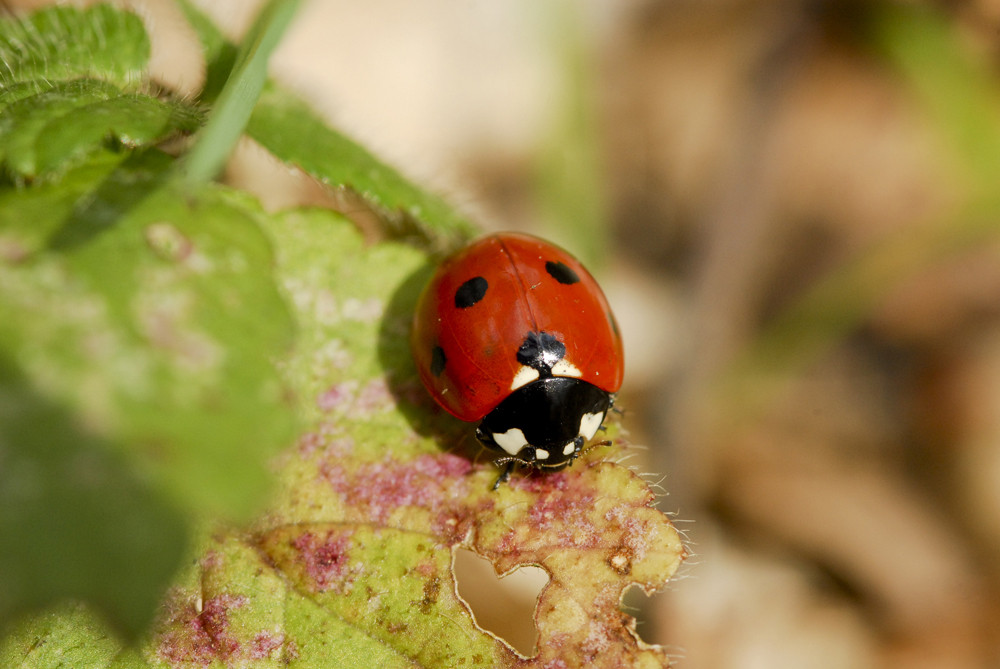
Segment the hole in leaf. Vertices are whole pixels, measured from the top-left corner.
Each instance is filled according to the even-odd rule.
[[[658,620],[655,596],[649,596],[638,586],[633,584],[626,588],[619,609],[626,614],[636,619],[636,631],[642,640],[649,644],[666,644],[667,640],[661,637],[661,627],[657,624]]]
[[[534,613],[539,593],[548,581],[548,575],[543,569],[535,567],[522,567],[502,578],[498,578],[491,562],[470,550],[460,548],[455,551],[453,570],[459,595],[469,606],[479,627],[492,633],[506,642],[522,655],[531,656],[536,653],[537,631],[534,620]]]

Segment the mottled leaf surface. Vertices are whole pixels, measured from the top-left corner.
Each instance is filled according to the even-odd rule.
[[[660,648],[644,646],[633,633],[633,621],[618,609],[623,590],[632,583],[651,591],[663,586],[684,555],[680,540],[643,481],[595,450],[568,471],[548,476],[518,477],[495,493],[489,489],[498,472],[489,464],[476,464],[477,448],[466,449],[469,428],[434,410],[417,384],[407,350],[406,331],[413,300],[427,272],[423,255],[394,242],[367,247],[352,226],[327,212],[290,213],[272,227],[284,284],[298,313],[303,345],[285,368],[289,383],[300,390],[301,413],[309,416],[309,427],[279,464],[283,491],[274,507],[249,534],[217,539],[196,586],[176,593],[169,620],[150,653],[164,667],[202,655],[207,644],[194,623],[207,617],[192,604],[212,601],[228,612],[222,626],[229,659],[254,656],[264,638],[274,646],[267,659],[304,667],[320,667],[331,658],[354,657],[359,666],[663,666],[668,660]],[[543,566],[552,576],[538,604],[539,654],[527,659],[478,627],[457,593],[451,569],[453,551],[461,545],[489,558],[501,573],[529,563]],[[273,605],[262,604],[250,593],[263,590]],[[274,606],[284,607],[283,619],[273,617]]]

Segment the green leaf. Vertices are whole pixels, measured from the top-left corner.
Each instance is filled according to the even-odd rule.
[[[120,650],[120,645],[101,619],[80,604],[70,604],[51,609],[23,621],[7,636],[0,640],[0,666],[12,669],[53,669],[64,667],[75,669],[101,669],[108,667]]]
[[[0,582],[19,586],[0,591],[0,616],[61,596],[82,596],[101,605],[128,632],[140,631],[184,545],[185,528],[202,515],[246,518],[260,506],[271,483],[263,461],[288,440],[294,422],[272,363],[288,351],[293,324],[269,273],[274,257],[259,229],[258,210],[247,201],[215,189],[184,197],[164,185],[172,161],[156,154],[137,154],[124,162],[116,155],[71,171],[60,183],[0,192],[0,348],[12,366],[6,391],[28,403],[23,423],[6,424],[5,450],[22,471],[46,473],[22,505],[5,504]],[[16,494],[21,476],[7,468],[14,480],[5,480],[5,494]],[[74,483],[73,474],[80,463],[93,479]]]
[[[145,466],[154,467],[182,505],[203,512],[244,516],[256,507],[268,479],[259,462],[289,434],[290,422],[270,361],[286,352],[291,342],[291,322],[270,275],[271,250],[258,228],[257,209],[213,189],[193,200],[163,186],[171,161],[156,154],[140,154],[125,162],[106,164],[104,173],[91,166],[71,173],[60,184],[0,193],[0,236],[17,261],[0,265],[5,290],[0,298],[0,340],[32,379],[45,379],[45,392],[78,408],[101,433],[117,435],[137,447]]]
[[[199,116],[192,110],[176,102],[160,100],[136,93],[121,94],[109,83],[92,79],[79,79],[55,85],[45,91],[13,101],[0,113],[0,159],[16,174],[28,177],[55,171],[98,149],[108,138],[113,137],[122,144],[134,147],[154,143],[177,131],[193,131],[199,124]]]
[[[9,619],[14,613],[69,597],[90,601],[103,610],[121,628],[135,635],[149,624],[159,596],[176,569],[187,540],[184,519],[177,509],[150,490],[120,454],[120,450],[86,429],[72,412],[41,395],[8,361],[0,358],[0,531],[6,547],[0,552],[0,620]]]
[[[20,20],[0,21],[0,55],[8,56],[0,79],[6,83],[0,91],[0,163],[20,179],[53,173],[73,164],[113,141],[129,147],[151,145],[179,132],[191,132],[201,124],[197,111],[177,101],[161,100],[134,90],[148,58],[148,42],[141,23],[134,15],[97,5],[89,10],[50,7]],[[111,49],[120,60],[108,61]],[[61,49],[58,54],[49,52],[57,46]],[[94,55],[85,50],[94,46]]]
[[[279,491],[269,510],[249,531],[218,530],[209,538],[201,560],[171,591],[158,625],[140,656],[153,667],[192,666],[317,667],[516,666],[524,661],[509,647],[480,628],[456,593],[451,564],[454,549],[465,546],[489,558],[500,572],[525,564],[540,564],[551,576],[538,607],[539,651],[535,664],[594,665],[597,646],[604,666],[666,665],[666,652],[638,641],[618,607],[622,592],[632,583],[650,591],[663,586],[685,553],[667,517],[653,508],[654,497],[635,473],[603,459],[608,453],[598,448],[584,455],[569,471],[538,477],[517,477],[495,494],[490,488],[497,471],[489,464],[474,464],[464,446],[471,429],[436,409],[418,381],[408,349],[408,323],[429,269],[427,255],[399,241],[368,245],[354,226],[336,213],[312,209],[259,218],[275,250],[273,264],[299,327],[299,345],[280,367],[304,423],[297,444],[280,458]],[[168,236],[155,248],[176,262],[189,257],[179,239]],[[22,265],[35,254],[55,253],[27,236],[19,246]],[[97,245],[117,230],[105,227],[81,244]],[[157,198],[153,192],[126,217],[135,217]],[[124,666],[137,658],[123,653],[114,660]],[[83,253],[83,246],[68,246],[71,258]],[[74,643],[97,643],[81,636]]]
[[[358,195],[375,213],[393,236],[418,240],[424,248],[439,247],[433,250],[448,250],[477,233],[475,227],[438,197],[419,189],[397,171],[381,162],[360,145],[325,124],[310,107],[293,94],[275,85],[269,85],[264,91],[247,128],[248,134],[282,161],[292,164],[331,187],[349,189]]]
[[[48,7],[21,18],[7,18],[0,20],[0,86],[8,87],[22,82],[43,91],[47,82],[85,77],[103,79],[121,88],[134,87],[142,81],[149,56],[150,46],[142,23],[135,14],[119,10],[107,5],[96,5],[86,9],[67,7]]]
[[[6,107],[0,117],[0,160],[6,163],[7,168],[17,174],[31,176],[38,173],[37,151],[43,148],[39,141],[41,136],[78,116],[80,110],[94,103],[106,101],[118,95],[118,91],[112,84],[92,79],[79,79],[54,86],[41,93],[21,98]],[[53,151],[53,147],[47,147],[49,151]]]

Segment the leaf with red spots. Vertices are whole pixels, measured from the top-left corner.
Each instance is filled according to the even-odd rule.
[[[279,274],[299,322],[301,346],[283,366],[288,385],[298,390],[299,412],[308,418],[301,437],[277,464],[281,490],[270,511],[247,532],[225,532],[209,540],[203,557],[168,599],[158,631],[145,651],[145,660],[155,667],[259,666],[458,667],[665,666],[664,650],[643,644],[634,633],[634,621],[619,610],[623,591],[633,583],[650,592],[664,585],[684,555],[680,540],[644,482],[628,469],[603,460],[599,449],[586,454],[572,469],[545,476],[515,477],[497,492],[490,490],[497,471],[464,446],[470,428],[435,409],[415,380],[405,332],[412,305],[427,270],[423,255],[396,242],[367,246],[351,224],[326,211],[286,213],[267,226],[275,242]],[[524,565],[540,565],[551,576],[536,605],[537,654],[527,658],[477,625],[467,605],[458,597],[453,570],[454,553],[463,547],[490,559],[499,573]]]
[[[283,639],[284,661],[320,667],[318,658],[352,651],[356,644],[373,644],[398,662],[420,666],[622,666],[667,663],[663,650],[639,642],[631,619],[618,609],[623,591],[633,583],[651,592],[665,584],[684,555],[680,540],[644,482],[627,469],[589,453],[571,470],[540,477],[515,477],[496,493],[490,489],[497,472],[491,465],[474,463],[477,451],[464,448],[469,428],[436,410],[416,383],[405,332],[412,304],[427,272],[422,255],[392,242],[367,248],[352,227],[325,212],[291,213],[273,225],[279,265],[291,303],[297,305],[302,346],[285,367],[288,383],[300,390],[301,410],[311,422],[281,465],[282,492],[271,511],[241,543],[258,562],[260,578],[282,584],[285,613],[303,606],[309,615],[302,628],[247,628],[233,652],[230,637],[217,628],[214,636],[219,653],[244,653],[262,631]],[[452,567],[453,552],[463,546],[490,559],[500,573],[528,564],[541,565],[551,577],[539,600],[536,616],[539,635],[537,656],[528,659],[477,626],[466,605],[457,596]],[[230,616],[242,614],[255,598],[243,590],[227,590]],[[205,602],[220,595],[200,592]],[[216,558],[208,572],[220,569]]]
[[[274,465],[280,489],[265,515],[246,531],[224,531],[205,539],[202,556],[170,593],[149,643],[124,666],[183,667],[449,667],[666,666],[666,652],[637,639],[633,620],[619,609],[623,591],[634,583],[650,592],[665,585],[684,555],[680,539],[643,481],[628,469],[603,459],[610,451],[594,448],[567,471],[541,476],[517,476],[495,492],[490,489],[497,473],[472,444],[471,428],[437,409],[417,380],[406,333],[413,305],[429,269],[423,253],[395,241],[368,246],[350,223],[330,211],[295,211],[261,221],[275,248],[275,271],[298,326],[298,348],[280,366],[303,430]],[[551,576],[536,605],[537,654],[527,658],[478,626],[456,589],[452,558],[457,548],[469,548],[490,560],[501,574],[521,565],[540,565]]]

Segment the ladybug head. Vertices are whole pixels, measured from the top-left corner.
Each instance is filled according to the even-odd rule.
[[[580,453],[584,444],[596,434],[613,402],[613,395],[577,378],[561,377],[550,377],[536,380],[517,389],[487,415],[482,421],[477,431],[477,436],[484,446],[506,454],[497,463],[522,464],[548,470],[558,470],[570,464]],[[509,468],[500,479],[505,481]]]

